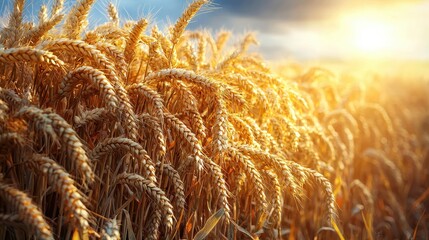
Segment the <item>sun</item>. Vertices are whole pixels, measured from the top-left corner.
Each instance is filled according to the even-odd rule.
[[[354,44],[360,51],[369,53],[372,52],[379,52],[384,50],[388,47],[389,43],[389,33],[388,29],[384,24],[377,22],[362,21],[358,23],[355,27],[354,32]]]
[[[392,46],[395,40],[391,24],[383,19],[367,15],[360,15],[349,19],[348,25],[348,29],[351,45],[358,54],[370,55],[375,57],[380,56],[380,57],[388,53]]]

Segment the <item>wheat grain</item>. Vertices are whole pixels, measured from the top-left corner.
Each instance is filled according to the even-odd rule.
[[[4,121],[7,117],[7,112],[9,109],[8,105],[2,100],[0,98],[0,123]]]

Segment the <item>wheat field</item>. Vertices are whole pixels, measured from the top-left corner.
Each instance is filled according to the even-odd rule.
[[[247,52],[250,46],[258,43],[252,32],[239,40],[226,30],[213,35],[208,31],[185,31],[192,17],[210,0],[193,1],[180,18],[164,31],[144,18],[137,21],[123,21],[112,3],[105,10],[111,21],[87,29],[89,11],[95,0],[79,0],[68,13],[63,8],[63,0],[53,0],[52,10],[42,6],[36,22],[25,22],[23,16],[24,0],[15,0],[6,26],[0,31],[0,239],[297,239],[423,239],[429,236],[427,207],[429,203],[428,154],[429,147],[428,84],[417,79],[389,79],[378,77],[357,78],[341,76],[326,68],[286,65],[273,67],[256,54]]]

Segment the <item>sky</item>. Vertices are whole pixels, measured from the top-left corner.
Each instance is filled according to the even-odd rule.
[[[241,36],[249,31],[255,32],[260,44],[257,49],[265,58],[273,60],[282,59],[311,60],[333,60],[366,59],[429,60],[429,1],[409,0],[212,0],[212,4],[204,8],[194,19],[190,25],[189,29],[210,29],[214,35],[220,28],[231,30],[237,35]],[[178,0],[111,0],[117,6],[121,18],[137,20],[142,17],[148,17],[159,26],[165,26],[176,21],[190,1]],[[94,25],[101,24],[107,20],[105,9],[109,0],[97,0],[95,5],[90,15],[90,22]],[[27,0],[25,11],[28,19],[35,18],[42,2],[47,2],[40,0]],[[6,13],[11,10],[12,0],[1,0],[0,7],[1,19],[6,20]],[[66,8],[70,9],[75,1],[66,0]]]

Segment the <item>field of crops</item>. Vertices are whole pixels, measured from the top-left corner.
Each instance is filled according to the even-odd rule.
[[[89,11],[94,0],[79,0],[68,13],[63,10],[63,0],[53,0],[52,10],[42,6],[36,22],[23,21],[24,0],[15,0],[7,26],[1,29],[0,45],[0,239],[302,239],[424,239],[429,236],[427,208],[429,204],[428,152],[429,148],[429,87],[427,80],[415,78],[386,78],[379,75],[360,77],[339,74],[326,68],[307,67],[285,64],[270,66],[259,55],[248,53],[249,47],[258,41],[251,33],[240,39],[223,30],[214,36],[208,31],[185,31],[187,24],[208,0],[197,0],[164,32],[144,18],[137,21],[122,21],[113,3],[105,10],[111,21],[87,29]]]

